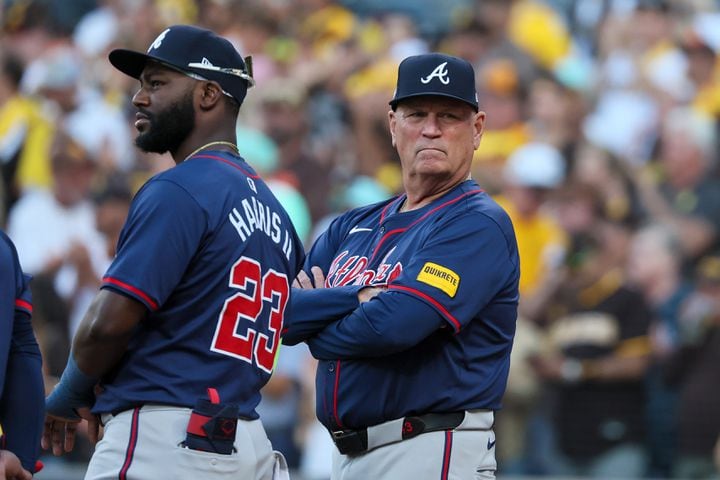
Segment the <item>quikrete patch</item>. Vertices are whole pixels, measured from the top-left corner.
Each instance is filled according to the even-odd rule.
[[[454,271],[440,265],[430,262],[426,262],[417,277],[418,281],[425,283],[441,290],[452,298],[455,296],[459,284],[460,278]]]

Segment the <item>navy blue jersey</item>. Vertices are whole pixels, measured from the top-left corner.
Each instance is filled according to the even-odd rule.
[[[34,472],[35,462],[39,454],[40,440],[44,417],[44,390],[41,369],[41,356],[31,325],[32,306],[29,285],[30,277],[22,273],[15,247],[4,232],[0,231],[0,420],[5,436],[5,443],[3,447],[14,452],[19,458],[25,469]]]
[[[150,403],[192,407],[208,386],[216,388],[222,401],[238,404],[243,418],[257,418],[255,408],[260,399],[259,390],[267,381],[272,370],[290,290],[289,286],[301,266],[304,254],[302,245],[287,214],[258,175],[239,157],[227,153],[206,151],[150,179],[135,196],[121,234],[116,257],[104,277],[102,286],[141,301],[150,312],[139,325],[119,365],[102,379],[104,391],[97,399],[94,412],[112,412]]]
[[[306,340],[319,364],[316,376],[317,416],[328,429],[365,427],[412,414],[478,409],[498,409],[505,389],[517,313],[519,266],[515,236],[508,215],[470,179],[422,209],[399,213],[404,197],[350,211],[336,219],[314,245],[305,262],[304,270],[318,265],[326,274],[325,289],[294,290],[285,342],[291,344]],[[358,306],[357,291],[364,285],[386,285],[388,290]]]

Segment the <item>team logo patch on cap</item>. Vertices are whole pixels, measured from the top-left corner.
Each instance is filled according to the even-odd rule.
[[[421,282],[425,283],[441,290],[452,298],[455,296],[461,278],[453,271],[447,268],[432,262],[426,262],[422,268],[416,279]]]
[[[447,65],[448,62],[443,62],[434,69],[430,74],[425,77],[420,79],[423,84],[427,84],[434,78],[438,78],[441,83],[445,85],[449,85],[450,81],[448,74]]]
[[[157,49],[161,46],[163,41],[170,30],[170,28],[167,28],[160,34],[158,36],[150,46],[148,49],[148,53],[152,50]]]

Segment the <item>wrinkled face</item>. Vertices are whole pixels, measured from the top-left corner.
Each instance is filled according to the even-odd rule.
[[[181,73],[154,63],[148,63],[140,78],[141,87],[133,98],[133,104],[138,108],[135,125],[139,133],[135,140],[136,145],[143,151],[156,153],[175,152],[195,128],[195,113],[193,99],[194,86],[197,82]]]
[[[474,152],[479,147],[485,116],[484,112],[475,112],[473,108],[463,102],[449,98],[434,96],[424,96],[405,100],[397,106],[397,110],[388,112],[392,141],[399,154],[405,179],[416,177],[434,177],[439,179],[459,182],[468,177]]]

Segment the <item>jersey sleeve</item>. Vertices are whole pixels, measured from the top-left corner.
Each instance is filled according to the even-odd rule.
[[[40,351],[32,327],[30,317],[24,312],[18,312],[15,317],[10,354],[5,381],[5,393],[0,401],[0,418],[6,438],[6,448],[14,452],[20,460],[24,468],[32,472],[40,452],[40,440],[44,420],[45,404]]]
[[[315,336],[306,340],[314,357],[320,360],[340,360],[384,356],[403,351],[416,345],[433,333],[438,331],[445,326],[443,317],[429,305],[415,297],[391,291],[387,291],[362,304],[343,319],[329,324]]]
[[[292,288],[289,312],[286,316],[285,326],[282,335],[282,342],[286,345],[295,345],[308,339],[325,328],[329,324],[345,316],[358,307],[358,299],[357,295],[362,286],[345,286],[333,288],[305,289]]]
[[[30,277],[22,273],[15,249],[3,234],[0,243],[0,420],[6,439],[5,448],[16,453],[24,468],[30,471],[34,471],[35,462],[39,455],[39,448],[44,416],[44,389],[41,368],[41,354],[32,328],[31,319],[32,306],[29,285]]]
[[[145,185],[135,198],[119,240],[117,254],[103,279],[102,288],[108,288],[135,299],[152,311],[157,310],[166,300],[179,282],[201,243],[208,226],[207,216],[195,199],[182,187],[171,181],[156,179]]]
[[[3,234],[0,234],[0,398],[2,398],[8,359],[9,355],[15,311],[16,290],[14,270],[15,268],[10,244]]]
[[[513,236],[507,234],[495,220],[484,215],[475,214],[462,216],[434,228],[432,233],[413,255],[398,277],[388,286],[390,290],[405,293],[421,300],[435,309],[446,321],[457,333],[470,322],[481,310],[503,290],[507,290],[508,302],[517,302],[517,280],[519,276],[519,268]]]
[[[0,398],[2,398],[4,381],[11,350],[14,343],[13,336],[13,330],[17,318],[25,318],[29,320],[32,313],[32,302],[29,284],[31,277],[22,273],[15,247],[10,240],[4,233],[0,232]]]

